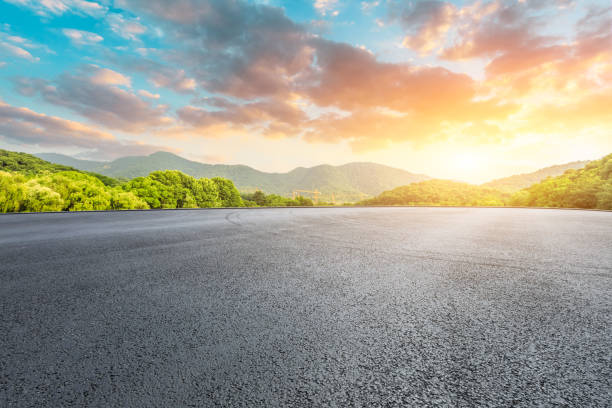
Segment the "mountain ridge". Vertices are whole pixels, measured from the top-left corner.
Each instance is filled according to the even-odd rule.
[[[532,172],[518,174],[496,179],[480,184],[480,186],[498,189],[503,192],[516,192],[522,189],[542,181],[548,177],[556,177],[562,175],[568,170],[576,170],[584,167],[584,166],[591,161],[575,161],[567,163],[545,167]]]
[[[246,165],[210,164],[189,160],[168,152],[156,152],[147,156],[128,156],[107,162],[77,159],[70,156],[53,153],[41,153],[34,156],[54,163],[68,165],[81,170],[95,172],[111,177],[129,179],[148,175],[151,171],[162,170],[179,170],[193,177],[200,178],[224,177],[233,181],[239,190],[246,192],[252,192],[259,189],[267,193],[290,196],[293,190],[319,190],[323,201],[351,202],[360,200],[397,186],[430,179],[428,175],[418,174],[376,163],[354,162],[336,166],[326,164],[310,167],[298,167],[286,173],[273,173],[263,172]]]
[[[352,162],[339,165],[322,164],[311,167],[297,167],[287,172],[264,172],[243,164],[208,164],[187,159],[170,152],[159,151],[146,156],[126,156],[110,161],[98,161],[78,159],[70,156],[54,153],[40,153],[33,156],[55,163],[111,177],[128,179],[147,176],[150,172],[160,170],[179,170],[193,177],[200,178],[224,177],[232,180],[240,191],[247,193],[262,189],[265,193],[290,196],[293,190],[318,190],[322,193],[320,199],[324,201],[352,202],[374,197],[385,191],[416,182],[432,180],[429,176],[371,162]],[[507,193],[515,192],[542,181],[549,176],[553,177],[561,175],[567,170],[582,168],[589,161],[575,161],[568,163],[545,167],[529,173],[523,173],[496,179],[478,185],[482,187],[494,188]]]

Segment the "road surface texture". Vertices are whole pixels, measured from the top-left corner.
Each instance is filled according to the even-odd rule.
[[[248,209],[0,215],[0,406],[120,406],[124,407],[233,406],[416,406],[540,406],[611,407],[612,398],[612,212],[521,209],[413,208],[325,208],[317,209]]]

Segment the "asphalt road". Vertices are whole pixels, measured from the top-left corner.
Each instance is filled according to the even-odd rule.
[[[250,406],[539,406],[612,407],[612,212],[518,209],[412,208],[330,209],[256,209],[0,215],[0,406]]]

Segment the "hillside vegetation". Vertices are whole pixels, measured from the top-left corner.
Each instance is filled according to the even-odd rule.
[[[565,173],[565,171],[572,169],[578,169],[584,167],[589,161],[576,161],[574,162],[552,166],[541,169],[531,173],[520,174],[498,179],[483,184],[480,186],[501,190],[501,191],[513,193],[537,183],[549,177],[554,177],[559,176]]]
[[[0,150],[0,212],[42,211],[116,210],[125,209],[222,207],[232,207],[244,205],[239,193],[231,181],[223,178],[196,179],[178,171],[159,171],[123,183],[105,176],[79,171],[70,167],[53,164],[27,154]]]
[[[32,175],[44,172],[53,173],[65,171],[78,171],[77,169],[67,165],[51,163],[29,154],[7,151],[0,148],[0,171],[17,172],[27,175]],[[102,181],[105,185],[114,186],[120,184],[116,179],[99,174],[86,171],[84,172]]]
[[[590,162],[582,169],[566,171],[562,176],[548,178],[541,182],[523,190],[513,196],[511,205],[524,206],[579,208],[612,209],[612,153],[599,160]]]
[[[252,207],[257,206],[265,207],[266,206],[270,207],[293,206],[313,206],[314,204],[312,200],[305,197],[299,196],[294,199],[284,197],[274,194],[269,194],[267,195],[261,191],[257,191],[253,193],[242,194],[242,198],[246,206]],[[318,205],[330,205],[327,203],[323,203],[319,202]]]
[[[240,194],[232,181],[223,177],[195,178],[177,170],[154,171],[146,176],[136,177],[130,180],[119,180],[95,173],[76,170],[70,166],[50,163],[28,154],[0,150],[0,212],[101,210],[265,206],[313,206],[312,200],[304,197],[290,199],[277,194],[267,194],[259,190]],[[582,168],[568,170],[561,176],[547,178],[540,182],[513,194],[493,188],[445,180],[426,180],[388,190],[373,198],[360,201],[360,205],[421,205],[444,206],[521,206],[612,209],[612,154],[599,160],[591,162]],[[334,166],[318,166],[310,169],[295,169],[295,173],[304,172],[311,174],[334,172]],[[372,181],[365,177],[359,182],[366,185]],[[329,205],[323,201],[319,205]]]
[[[77,170],[69,166],[50,163],[28,154],[0,150],[0,212],[14,212],[63,211],[142,209],[199,208],[256,206],[313,206],[312,200],[300,197],[294,200],[274,195],[266,195],[259,191],[250,195],[246,194],[244,200],[231,180],[219,177],[197,179],[177,170],[154,171],[144,177],[137,177],[127,181],[119,180],[94,173]]]
[[[511,195],[494,189],[472,185],[471,184],[445,180],[430,180],[399,187],[385,192],[376,197],[360,202],[361,205],[421,205],[444,206],[504,206],[510,199]]]
[[[28,176],[23,174],[0,171],[0,212],[43,211],[119,210],[124,209],[229,207],[244,206],[238,192],[231,181],[220,178],[197,180],[178,171],[153,172],[149,176],[136,179],[116,187],[107,186],[97,178],[88,174],[76,171],[67,171],[52,173],[43,173]]]
[[[515,206],[602,209],[612,209],[612,154],[599,160],[590,162],[580,169],[570,169],[560,176],[546,178],[542,181],[513,194],[492,188],[444,180],[431,180],[400,187],[387,191],[372,199],[361,201],[360,205],[420,205],[443,206]]]
[[[154,171],[170,169],[177,170],[197,178],[207,178],[220,177],[231,179],[239,190],[245,193],[253,193],[259,189],[266,194],[290,196],[293,190],[320,190],[322,201],[332,201],[332,196],[338,202],[352,202],[376,195],[386,190],[399,186],[429,179],[429,177],[374,163],[351,163],[340,166],[322,165],[309,168],[300,167],[286,173],[268,173],[259,171],[245,165],[212,165],[187,160],[171,153],[159,152],[146,156],[125,157],[109,162],[100,162],[75,159],[71,157],[57,154],[40,154],[36,156],[49,161],[74,167],[81,170],[99,173],[110,177],[126,179],[145,176]]]

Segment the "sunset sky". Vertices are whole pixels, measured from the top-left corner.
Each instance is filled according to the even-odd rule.
[[[575,160],[595,159],[612,152],[612,4],[610,0],[404,1],[293,0],[289,1],[108,0],[99,2],[80,0],[0,0],[0,148],[30,152],[55,152],[100,160],[167,150],[187,158],[210,163],[242,163],[264,171],[287,171],[295,167],[363,161],[376,162],[436,177],[478,182]]]

